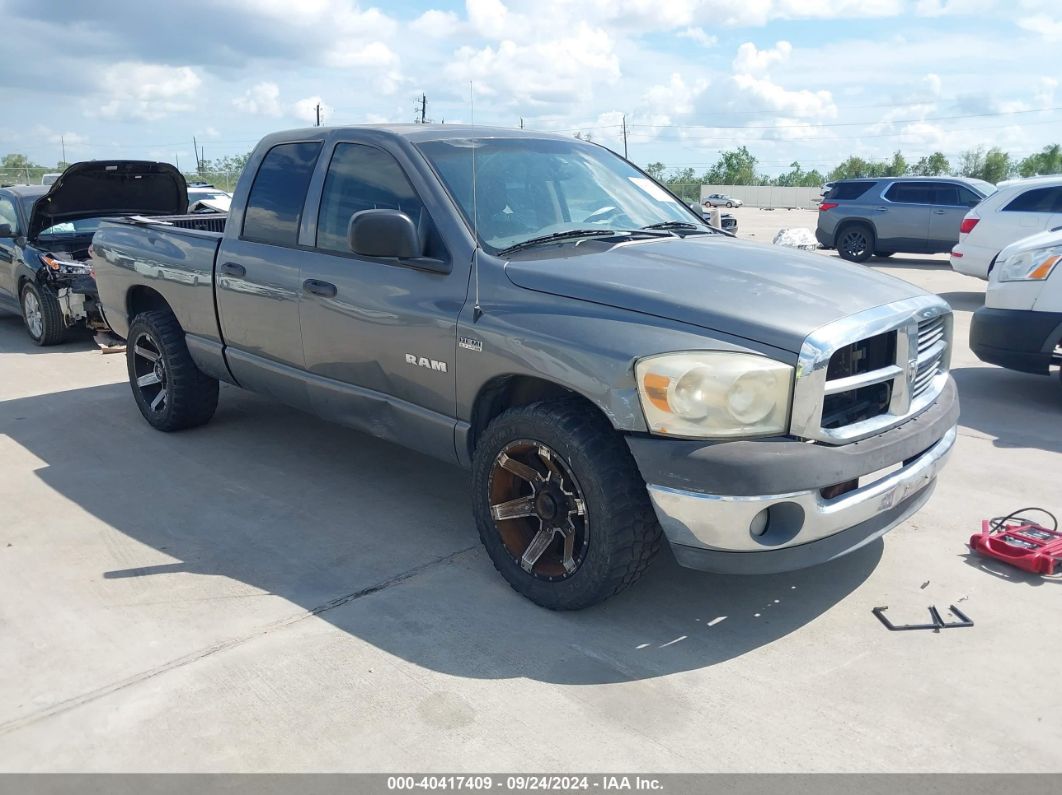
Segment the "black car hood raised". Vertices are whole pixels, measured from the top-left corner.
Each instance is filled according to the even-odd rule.
[[[712,235],[658,240],[609,246],[590,241],[557,249],[529,251],[506,264],[506,272],[512,283],[525,288],[654,315],[763,343],[797,353],[808,333],[835,320],[872,307],[924,294],[919,288],[866,267],[788,248]]]
[[[47,192],[35,202],[29,219],[28,237],[33,240],[45,229],[56,224],[87,218],[118,215],[173,215],[185,213],[188,204],[186,180],[172,164],[147,161],[115,160],[111,161],[89,161],[76,163],[67,168]]]

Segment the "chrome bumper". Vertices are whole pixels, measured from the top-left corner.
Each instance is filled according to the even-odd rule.
[[[833,499],[825,499],[817,489],[775,495],[733,496],[701,493],[649,484],[648,490],[661,525],[671,544],[691,550],[709,550],[728,553],[767,552],[805,545],[842,534],[847,530],[866,524],[891,512],[884,528],[876,527],[878,536],[912,514],[924,501],[910,498],[931,486],[954,446],[958,431],[952,426],[935,444],[910,463],[878,479]],[[909,510],[895,511],[906,500],[911,506]],[[759,536],[752,531],[763,529],[764,518],[767,526]]]

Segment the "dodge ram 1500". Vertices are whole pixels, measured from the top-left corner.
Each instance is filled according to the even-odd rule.
[[[764,573],[815,565],[871,543],[923,506],[956,439],[957,394],[948,370],[953,320],[947,303],[901,280],[817,255],[741,241],[712,230],[698,214],[630,163],[601,146],[561,137],[483,128],[415,125],[301,130],[270,135],[257,146],[237,186],[223,233],[189,229],[181,219],[130,219],[107,223],[95,234],[93,259],[106,320],[127,341],[128,374],[138,408],[151,425],[166,432],[204,424],[216,410],[219,380],[254,390],[326,418],[470,468],[474,519],[492,563],[517,591],[547,608],[574,609],[597,603],[636,581],[665,536],[680,564],[715,572]]]

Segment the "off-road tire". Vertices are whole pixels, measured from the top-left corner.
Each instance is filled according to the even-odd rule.
[[[23,285],[20,295],[20,306],[24,323],[31,340],[38,346],[50,346],[58,344],[64,341],[67,331],[58,298],[54,291],[46,286],[39,285],[32,281],[28,281]],[[32,296],[38,307],[42,327],[39,335],[35,334],[31,327],[31,323],[26,304],[28,296]]]
[[[871,227],[864,223],[846,223],[838,231],[836,237],[837,250],[841,258],[851,262],[862,263],[867,261],[874,253],[875,236]],[[856,246],[855,236],[861,236],[861,242]]]
[[[126,353],[130,384],[138,407],[146,420],[156,429],[167,432],[181,430],[203,425],[211,419],[217,407],[219,392],[219,382],[200,371],[193,361],[188,351],[183,331],[173,313],[168,309],[143,312],[134,318],[129,329]],[[166,399],[159,410],[154,410],[138,385],[136,371],[137,341],[145,336],[154,344],[164,363]]]
[[[542,607],[554,610],[576,610],[594,605],[622,591],[639,578],[661,546],[661,532],[643,480],[622,437],[591,407],[577,400],[562,399],[509,409],[494,419],[485,430],[474,450],[472,480],[474,515],[482,542],[495,567],[516,591]],[[543,443],[555,452],[577,480],[585,503],[588,532],[584,558],[575,572],[558,581],[546,582],[525,571],[504,544],[491,513],[489,488],[491,473],[500,452],[517,439]]]

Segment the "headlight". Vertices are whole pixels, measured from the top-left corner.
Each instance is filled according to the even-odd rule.
[[[61,259],[50,253],[40,255],[40,261],[47,267],[54,272],[70,275],[91,274],[92,270],[90,264],[71,260]]]
[[[999,266],[999,281],[1046,280],[1062,257],[1062,245],[1054,245],[1019,253],[1007,258]]]
[[[791,366],[757,355],[723,352],[690,352],[664,354],[640,359],[634,367],[643,410],[650,430],[655,433],[686,437],[719,438],[771,435],[786,432],[793,371]]]

